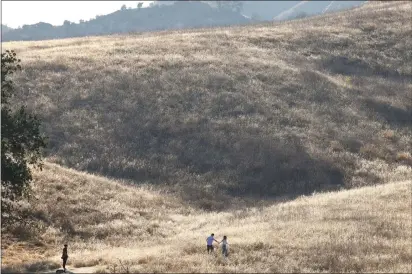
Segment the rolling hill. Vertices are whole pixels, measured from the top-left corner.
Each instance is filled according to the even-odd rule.
[[[231,1],[234,2],[241,2],[241,13],[249,18],[252,18],[256,20],[270,21],[282,14],[289,14],[290,17],[282,17],[279,19],[288,19],[295,16],[300,13],[304,13],[309,16],[310,15],[323,14],[321,13],[347,9],[362,5],[367,1],[262,1],[252,0],[250,1]],[[171,5],[179,1],[153,1],[153,5]],[[206,3],[213,7],[218,7],[217,1],[200,1]]]
[[[69,270],[79,273],[92,272],[411,272],[412,251],[408,241],[411,237],[412,145],[412,107],[411,2],[370,2],[354,10],[285,22],[249,26],[68,39],[33,42],[8,42],[2,44],[4,50],[13,48],[22,60],[23,71],[14,78],[19,91],[14,99],[16,104],[23,102],[43,120],[43,131],[50,137],[44,171],[34,171],[33,197],[20,205],[20,213],[30,217],[32,226],[18,225],[6,234],[2,233],[2,272],[30,271],[54,271],[58,267],[61,244],[69,242]],[[219,238],[228,235],[230,255],[228,259],[205,254],[204,240],[213,231]]]
[[[412,180],[400,181],[377,186],[300,197],[291,201],[221,212],[207,212],[186,205],[184,201],[168,194],[159,192],[148,185],[134,187],[121,182],[83,173],[47,163],[43,171],[35,171],[34,176],[35,181],[32,200],[21,207],[39,227],[35,230],[27,227],[15,227],[20,238],[14,239],[2,233],[2,273],[30,272],[53,273],[59,266],[62,245],[67,242],[69,246],[68,270],[75,273],[197,272],[260,272],[327,272],[410,273],[412,253],[409,240],[412,236]],[[218,253],[213,256],[206,254],[205,239],[213,231],[220,242],[223,235],[228,235],[230,256],[226,261]]]
[[[230,5],[218,7],[217,2],[209,1],[154,1],[152,6],[145,8],[125,8],[106,15],[99,15],[92,19],[86,21],[81,19],[78,24],[67,20],[60,26],[54,26],[48,23],[42,22],[13,29],[2,25],[2,41],[30,41],[102,35],[136,32],[142,32],[164,30],[235,25],[251,23],[258,21],[282,20],[340,10],[358,6],[366,1],[279,1],[275,2],[265,1],[246,1],[241,3],[242,9],[235,9],[229,2],[222,2]]]
[[[22,60],[23,70],[15,80],[22,92],[15,101],[24,102],[44,120],[44,131],[49,137],[48,157],[50,161],[81,170],[158,186],[178,193],[189,202],[210,210],[227,208],[226,199],[259,199],[306,194],[317,191],[347,188],[387,182],[387,172],[402,166],[411,166],[412,62],[408,50],[411,46],[410,2],[370,3],[352,11],[275,24],[188,31],[175,31],[140,35],[96,37],[34,42],[3,42],[3,49],[15,49]]]
[[[362,5],[366,1],[244,1],[242,14],[250,17],[259,18],[262,20],[283,20],[297,15],[304,12],[306,15],[310,15],[323,14],[321,13],[347,9]]]
[[[24,25],[20,28],[10,30],[7,32],[2,32],[2,41],[29,41],[55,39],[59,39],[71,37],[78,37],[104,35],[120,33],[141,32],[175,29],[219,26],[239,24],[245,24],[251,21],[239,13],[229,9],[216,9],[207,4],[196,1],[180,1],[170,5],[156,5],[146,8],[123,8],[106,15],[99,15],[92,19],[86,21],[82,20],[78,23],[71,22],[65,19],[63,25],[57,26],[43,22],[30,25]]]

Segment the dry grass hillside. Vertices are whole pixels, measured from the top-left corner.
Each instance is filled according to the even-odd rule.
[[[76,273],[108,272],[112,273],[141,272],[281,272],[366,272],[370,273],[383,272],[411,273],[412,252],[410,241],[412,234],[412,180],[300,197],[292,201],[223,212],[209,212],[185,205],[182,200],[154,190],[146,185],[137,187],[68,169],[52,164],[47,164],[42,172],[36,171],[34,175],[35,181],[31,203],[21,208],[31,214],[39,226],[35,232],[23,227],[15,228],[22,235],[18,241],[2,235],[2,273],[23,271],[36,272],[54,271],[59,267],[61,247],[66,241],[69,245],[69,270]],[[230,256],[224,261],[220,254],[206,255],[205,239],[212,231],[220,241],[223,234],[228,236]]]
[[[96,272],[325,272],[412,272],[412,180],[412,56],[410,50],[412,46],[411,2],[372,2],[358,9],[283,23],[225,28],[31,42],[2,43],[3,49],[16,49],[24,70],[15,79],[23,94],[15,99],[23,101],[43,119],[44,130],[49,137],[48,158],[43,171],[35,170],[32,197],[19,207],[20,213],[29,216],[32,223],[16,225],[2,237],[2,272],[54,272],[59,266],[62,244],[69,243],[69,269],[75,273]],[[219,238],[228,235],[230,255],[225,261],[220,254],[206,255],[205,239],[212,231]]]
[[[23,70],[16,80],[23,95],[16,99],[26,102],[44,120],[44,130],[50,139],[48,152],[49,160],[73,168],[121,179],[130,179],[137,183],[156,185],[165,190],[178,192],[183,199],[201,208],[211,210],[227,208],[225,199],[288,196],[381,183],[403,178],[389,178],[387,174],[398,167],[412,166],[411,116],[412,112],[412,46],[410,17],[412,2],[372,2],[353,10],[283,23],[187,31],[179,31],[33,42],[11,42],[2,44],[3,49],[15,49],[22,60]]]

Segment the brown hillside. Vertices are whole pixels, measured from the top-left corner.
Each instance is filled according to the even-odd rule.
[[[25,102],[44,120],[44,130],[50,138],[48,154],[50,160],[77,169],[159,186],[182,193],[182,197],[206,209],[224,208],[231,204],[224,201],[233,197],[272,197],[380,183],[399,178],[388,178],[389,171],[412,165],[412,123],[412,58],[410,51],[412,45],[411,2],[391,2],[370,3],[354,10],[284,23],[190,31],[166,32],[151,34],[70,39],[52,41],[3,43],[3,49],[16,49],[25,69],[16,79],[23,95],[17,99]]]
[[[15,232],[20,233],[19,239],[11,239],[9,234],[2,234],[2,273],[31,272],[54,273],[59,266],[62,245],[68,242],[69,248],[68,270],[77,273],[102,273],[173,272],[244,272],[248,273],[257,272],[307,272],[361,272],[366,273],[411,272],[412,250],[410,244],[412,229],[412,181],[396,182],[383,185],[300,197],[292,201],[265,206],[258,206],[224,212],[207,212],[190,207],[177,198],[154,190],[149,186],[131,187],[121,182],[83,173],[46,163],[44,171],[34,173],[33,198],[22,209],[35,219],[38,230],[29,230],[25,227],[17,226]],[[228,260],[222,260],[220,248],[215,256],[206,254],[205,239],[211,232],[215,233],[219,242],[224,234],[228,236],[230,254]]]

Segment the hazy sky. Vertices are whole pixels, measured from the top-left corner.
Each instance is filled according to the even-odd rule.
[[[104,15],[119,10],[122,5],[124,4],[128,7],[136,8],[138,2],[144,2],[144,7],[153,1],[1,1],[1,5],[2,23],[14,28],[27,24],[32,24],[40,22],[44,22],[56,25],[62,25],[64,20],[67,20],[78,23],[79,19],[88,20],[98,15]]]

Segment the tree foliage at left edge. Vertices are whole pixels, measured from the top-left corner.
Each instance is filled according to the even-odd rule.
[[[40,121],[35,115],[28,113],[24,105],[19,106],[12,102],[12,98],[15,92],[15,87],[12,79],[12,75],[21,69],[20,60],[16,56],[16,52],[8,50],[1,54],[1,188],[1,209],[2,227],[20,218],[13,211],[13,207],[14,203],[27,195],[32,179],[31,166],[42,169],[42,150],[46,145],[46,138],[40,133]]]

